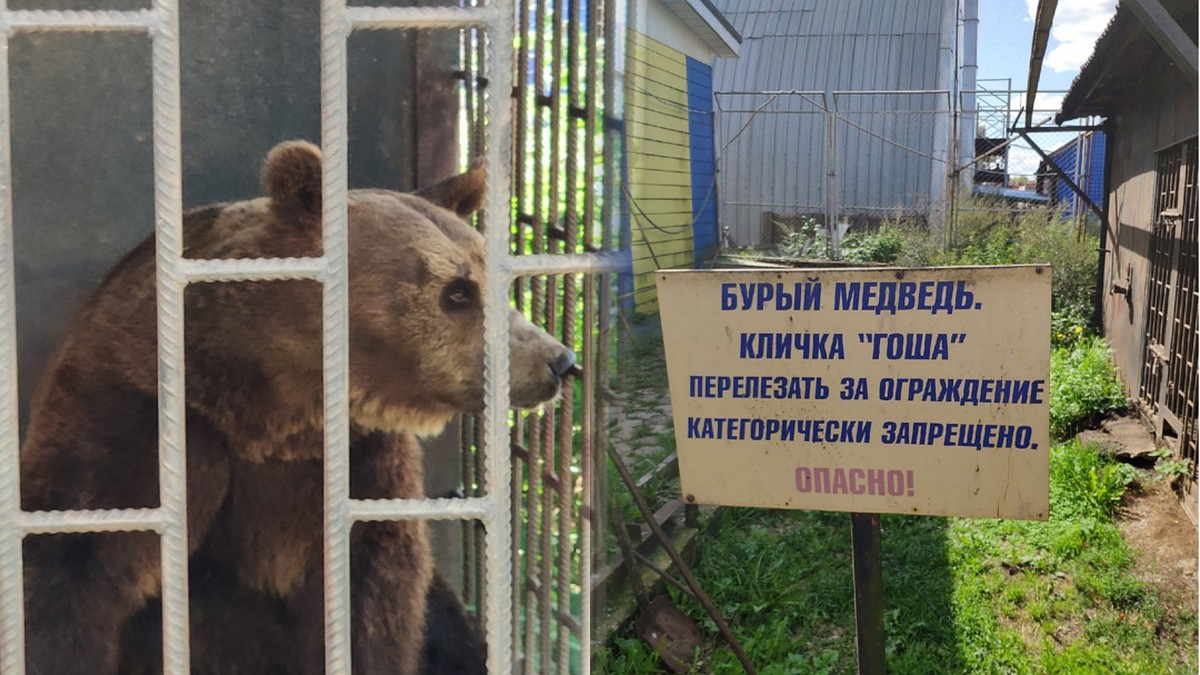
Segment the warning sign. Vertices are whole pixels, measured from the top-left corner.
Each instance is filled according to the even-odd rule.
[[[886,268],[770,271],[659,271],[657,281],[682,485],[686,498],[697,503],[877,513],[905,513],[1045,520],[1048,513],[1050,267],[1010,266],[919,269]]]

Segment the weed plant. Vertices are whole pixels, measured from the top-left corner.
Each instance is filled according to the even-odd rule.
[[[1053,438],[1064,439],[1084,428],[1092,427],[1107,415],[1126,410],[1128,402],[1112,361],[1111,352],[1102,338],[1090,336],[1075,339],[1074,343],[1052,350],[1050,362],[1050,430]]]
[[[842,238],[841,257],[847,261],[880,263],[906,267],[1023,264],[1050,264],[1053,269],[1053,310],[1091,334],[1095,327],[1091,325],[1093,299],[1098,261],[1096,236],[1081,232],[1055,209],[1041,208],[1014,212],[997,204],[984,201],[966,201],[957,206],[958,222],[949,240],[941,233],[931,232],[922,221],[904,217],[887,218],[875,231],[850,230]],[[811,257],[825,254],[824,229],[812,218],[802,218],[784,237],[779,249],[781,255],[793,257]]]

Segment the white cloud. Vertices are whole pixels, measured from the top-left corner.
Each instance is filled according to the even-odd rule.
[[[1036,125],[1060,110],[1064,99],[1064,94],[1058,93],[1048,93],[1039,91],[1034,101],[1034,113],[1032,123]],[[1023,119],[1026,102],[1026,92],[1021,92],[1014,95],[1011,105],[1014,115],[1019,114],[1022,118],[1020,124],[1024,124]]]
[[[1092,53],[1096,40],[1106,27],[1116,8],[1116,0],[1060,0],[1057,7],[1050,36],[1050,46],[1044,60],[1045,66],[1056,72],[1065,73],[1077,71]],[[1035,17],[1038,0],[1025,0],[1029,18]]]

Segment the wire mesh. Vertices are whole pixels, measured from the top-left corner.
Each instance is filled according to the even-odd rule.
[[[1090,208],[1048,164],[1041,151],[1097,204],[1102,200],[1103,136],[1077,127],[1057,131],[1045,126],[1056,110],[1063,92],[1039,92],[1030,139],[1019,136],[1015,127],[1023,124],[1024,92],[986,87],[985,80],[980,89],[952,94],[943,90],[849,91],[716,91],[720,207],[725,243],[734,247],[774,247],[785,237],[811,225],[873,226],[892,217],[956,228],[959,218],[981,211],[1010,211],[1034,205],[1056,207],[1083,225]]]
[[[771,246],[808,220],[824,226],[845,221],[875,221],[888,216],[927,216],[932,205],[944,198],[953,161],[951,100],[948,91],[830,91],[716,92],[721,224],[733,246]]]

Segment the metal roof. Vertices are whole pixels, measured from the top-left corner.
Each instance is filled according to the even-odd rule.
[[[949,82],[938,82],[938,63],[945,13],[953,10],[954,2],[945,0],[908,0],[902,3],[868,0],[712,0],[742,37],[742,58],[735,62],[719,63],[714,75],[714,90],[826,90],[949,89]]]
[[[731,58],[738,56],[741,43],[741,37],[733,26],[709,0],[662,0],[663,4],[677,16],[682,23],[698,36],[720,57]]]

